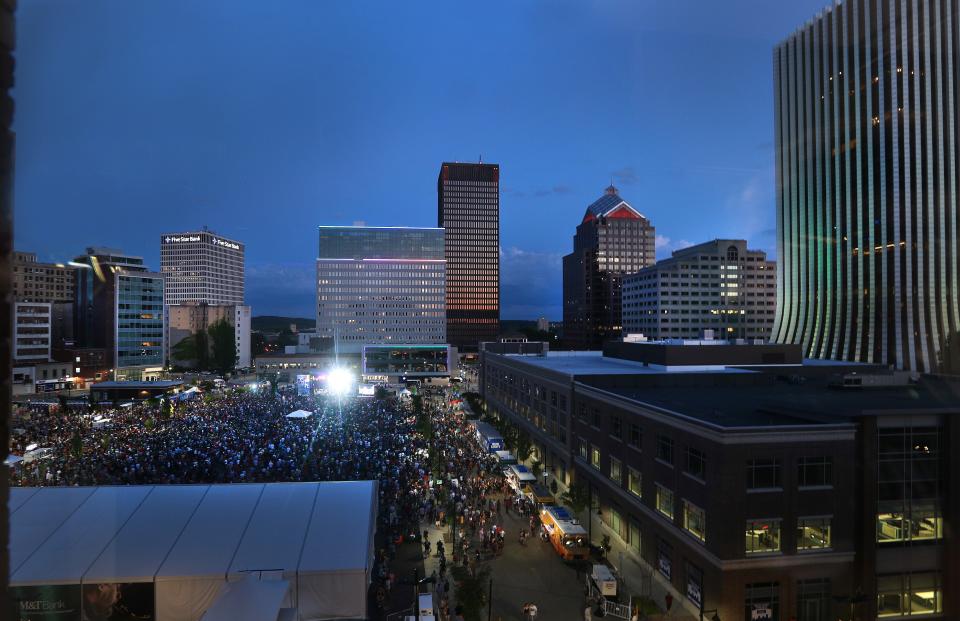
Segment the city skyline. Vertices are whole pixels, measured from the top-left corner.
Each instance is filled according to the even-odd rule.
[[[371,21],[347,4],[327,12],[303,4],[286,16],[263,17],[256,7],[236,6],[229,20],[211,23],[223,6],[174,4],[168,16],[183,26],[174,47],[148,18],[158,7],[86,3],[82,12],[39,2],[21,5],[17,118],[16,247],[59,262],[91,245],[124,247],[159,265],[156,233],[207,226],[248,244],[248,300],[256,314],[312,315],[314,257],[297,253],[318,223],[393,225],[400,210],[409,226],[434,225],[435,170],[442,161],[492,161],[501,165],[502,318],[560,317],[560,261],[584,206],[612,181],[658,225],[658,255],[719,235],[745,239],[775,255],[771,49],[821,7],[821,1],[776,8],[750,1],[709,8],[685,2],[663,7],[553,5],[478,15],[452,12],[448,30],[432,43],[416,36],[417,12],[433,10],[425,5],[402,18],[385,11]],[[427,76],[481,60],[503,66],[496,80],[482,82],[466,76],[435,84]],[[460,49],[465,29],[492,27],[507,45]],[[335,30],[355,36],[357,27],[368,41],[333,64],[323,60],[342,40]],[[382,180],[365,186],[362,210],[349,203],[359,180],[375,168]],[[282,42],[251,56],[245,45],[252,33]],[[77,43],[92,28],[95,19],[100,42],[90,50]],[[329,43],[319,43],[314,30],[330,25]],[[358,102],[383,90],[391,97],[373,97],[378,107]],[[238,76],[233,63],[243,63],[250,72]],[[567,45],[575,31],[583,45]],[[131,58],[143,71],[128,72]],[[670,80],[670,98],[659,86]],[[618,97],[597,97],[607,88]],[[72,106],[50,105],[68,98]],[[97,225],[105,215],[113,226]]]

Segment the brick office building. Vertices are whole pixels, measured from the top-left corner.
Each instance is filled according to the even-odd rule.
[[[542,462],[562,482],[579,481],[589,488],[593,507],[586,522],[595,542],[608,533],[616,550],[654,574],[690,612],[717,610],[722,619],[830,619],[853,612],[863,618],[924,615],[928,618],[952,618],[957,609],[959,542],[951,527],[957,516],[957,459],[947,448],[960,440],[960,383],[925,376],[917,381],[873,367],[835,363],[802,363],[798,347],[744,346],[612,343],[605,355],[557,353],[544,355],[494,353],[497,347],[482,353],[481,389],[491,413],[507,418],[531,434]]]

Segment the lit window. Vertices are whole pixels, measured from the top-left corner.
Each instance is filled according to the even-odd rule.
[[[702,542],[705,541],[705,514],[704,510],[684,499],[683,504],[683,528]]]
[[[656,483],[656,507],[659,512],[666,517],[672,520],[674,516],[674,495],[672,491]]]
[[[781,548],[780,543],[780,519],[769,519],[767,520],[754,520],[746,522],[745,537],[745,550],[746,554],[771,553],[779,552]]]
[[[642,476],[640,472],[633,468],[628,468],[628,490],[635,495],[642,498]]]
[[[827,517],[820,517],[816,518],[799,518],[797,524],[797,550],[809,550],[826,549],[831,547],[831,518]]]

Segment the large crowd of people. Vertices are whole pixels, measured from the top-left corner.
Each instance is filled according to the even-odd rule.
[[[478,566],[501,552],[504,541],[501,513],[519,509],[494,458],[482,448],[460,410],[451,406],[444,391],[425,391],[427,396],[410,399],[353,399],[233,390],[169,404],[145,402],[128,407],[90,412],[79,409],[40,414],[22,414],[14,418],[13,454],[23,454],[30,444],[48,449],[44,457],[21,463],[12,473],[15,485],[79,485],[354,480],[379,480],[381,545],[377,551],[374,571],[376,600],[383,603],[397,580],[392,568],[400,542],[413,539],[430,555],[432,544],[439,555],[439,569],[430,579],[438,599],[441,619],[457,621],[459,611],[449,605],[450,582],[446,554],[451,553],[451,561],[475,572]],[[431,542],[424,525],[440,528],[448,524],[459,530],[459,537],[447,551],[441,541]],[[292,419],[285,415],[300,408],[314,413],[310,418]],[[537,526],[531,516],[530,533]]]

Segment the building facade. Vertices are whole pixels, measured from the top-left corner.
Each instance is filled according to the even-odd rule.
[[[75,347],[86,349],[102,349],[107,352],[110,371],[116,378],[147,379],[158,377],[164,364],[163,327],[163,277],[159,274],[148,271],[141,257],[128,255],[119,250],[90,247],[86,254],[76,258],[73,264],[78,266],[77,289],[75,312],[76,340]]]
[[[701,336],[704,330],[712,330],[717,339],[770,339],[776,311],[776,285],[775,262],[766,260],[766,252],[748,249],[746,240],[716,240],[673,252],[671,257],[624,278],[622,298],[623,334],[641,334],[652,339],[681,338],[689,339]]]
[[[166,305],[164,309],[165,345],[166,349],[165,358],[171,365],[187,365],[197,362],[193,360],[177,360],[172,354],[177,344],[184,339],[202,331],[206,332],[210,326],[220,321],[226,321],[233,327],[236,356],[235,368],[247,368],[251,366],[250,329],[251,312],[249,306],[213,305],[193,303]]]
[[[13,268],[13,295],[16,300],[24,302],[49,303],[63,302],[72,303],[75,296],[75,268],[62,264],[53,264],[38,262],[36,253],[20,252],[15,252]]]
[[[319,228],[319,252],[317,262],[317,351],[359,354],[364,345],[389,344],[444,344],[447,335],[445,309],[446,289],[445,285],[444,230],[436,228],[325,226]]]
[[[480,342],[494,340],[499,336],[500,306],[499,216],[499,166],[495,164],[452,163],[444,162],[438,177],[438,226],[445,229],[446,287],[446,341],[461,350],[476,351]]]
[[[243,306],[244,302],[245,286],[245,245],[206,230],[161,235],[161,273],[164,277],[164,295],[167,304],[179,304],[191,302],[219,305]]]
[[[14,330],[13,359],[16,364],[49,362],[51,358],[52,340],[51,320],[52,308],[51,303],[36,303],[14,302]]]
[[[633,585],[650,575],[692,616],[717,611],[721,619],[817,621],[840,618],[957,618],[960,605],[960,542],[952,527],[958,515],[958,458],[946,448],[960,442],[960,383],[928,376],[916,381],[867,365],[801,363],[799,346],[701,346],[621,343],[607,352],[558,352],[544,356],[481,352],[481,389],[489,414],[504,418],[530,434],[544,467],[561,483],[579,482],[591,497],[585,522],[594,543],[609,535],[613,549],[607,555]],[[730,365],[720,364],[728,347]],[[790,378],[783,374],[784,363],[790,365]]]
[[[655,230],[650,221],[619,196],[617,189],[611,184],[600,199],[588,206],[581,223],[577,227],[573,242],[573,252],[563,257],[563,341],[568,348],[585,350],[601,348],[603,341],[619,338],[622,332],[622,284],[623,278],[655,263]]]
[[[778,312],[774,336],[778,342],[801,344],[810,357],[876,362],[914,371],[936,370],[941,349],[960,330],[960,213],[957,196],[957,166],[960,144],[960,96],[956,74],[960,11],[952,0],[848,0],[825,9],[775,48],[773,57],[774,71],[778,253]]]

